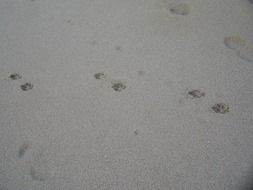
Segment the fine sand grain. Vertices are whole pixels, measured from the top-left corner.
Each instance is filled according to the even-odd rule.
[[[252,190],[253,164],[253,9],[252,0],[17,0],[0,0],[0,190],[167,190]]]

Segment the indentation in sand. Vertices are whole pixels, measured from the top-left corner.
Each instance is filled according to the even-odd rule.
[[[194,89],[196,90],[192,90],[188,92],[188,96],[189,96],[193,98],[200,98],[205,96],[205,92],[201,91],[202,90]]]
[[[252,47],[250,46],[246,46],[246,47],[239,50],[237,54],[238,54],[238,56],[244,60],[245,60],[249,62],[253,62],[253,45]]]
[[[43,181],[48,179],[52,177],[52,175],[51,173],[53,165],[52,164],[52,158],[48,157],[50,156],[44,153],[46,152],[42,152],[37,155],[36,159],[33,160],[30,167],[30,176],[33,180],[38,181]]]
[[[119,92],[125,89],[126,89],[127,86],[126,86],[125,82],[119,81],[112,81],[111,84],[112,82],[112,87],[114,90]]]
[[[218,103],[212,106],[212,110],[216,113],[224,114],[229,112],[229,106],[227,104],[223,103]]]
[[[106,79],[106,76],[104,72],[98,72],[100,73],[95,73],[94,75],[95,79]]]
[[[230,37],[225,37],[224,42],[224,43],[228,48],[238,50],[244,46],[246,45],[246,44],[245,40],[244,40],[238,36],[228,36]]]
[[[28,82],[28,83],[23,84],[19,87],[24,91],[27,91],[32,89],[34,86],[32,83]]]
[[[122,51],[122,47],[120,46],[116,46],[115,50],[116,48],[116,50],[121,52]]]
[[[188,15],[190,12],[190,6],[186,3],[179,3],[171,5],[170,6],[169,8],[172,13],[180,15]]]
[[[19,147],[19,155],[18,153],[19,158],[22,158],[28,149],[29,148],[29,144],[25,143],[23,144]]]
[[[139,70],[138,73],[139,76],[144,76],[145,74],[146,73],[142,70]]]
[[[9,76],[10,79],[15,80],[21,79],[22,77],[20,74],[16,73],[12,74]]]
[[[33,180],[38,181],[42,181],[46,180],[47,174],[44,168],[44,171],[43,169],[39,169],[35,167],[32,166],[30,170],[30,175]]]
[[[246,43],[248,42],[238,36],[229,36],[224,38],[224,43],[226,46],[227,47],[235,51],[240,58],[246,61],[253,62],[253,44],[251,43]]]

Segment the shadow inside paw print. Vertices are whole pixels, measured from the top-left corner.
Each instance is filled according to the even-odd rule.
[[[204,92],[200,90],[192,90],[188,92],[188,96],[192,97],[193,98],[200,98],[205,96],[205,92]]]
[[[24,85],[23,83],[20,87],[23,91],[27,91],[32,89],[34,87],[32,83],[25,83]]]
[[[123,82],[117,81],[119,82],[112,82],[112,88],[116,91],[121,91],[125,89],[126,89],[126,84],[123,83]]]
[[[94,74],[95,79],[99,79],[97,80],[101,79],[105,79],[106,77],[106,76],[103,72],[99,72],[99,73]]]
[[[10,79],[15,80],[21,79],[23,77],[19,74],[16,73],[12,74],[9,76]]]
[[[224,114],[229,112],[229,106],[223,103],[218,103],[212,106],[212,110],[216,113]]]

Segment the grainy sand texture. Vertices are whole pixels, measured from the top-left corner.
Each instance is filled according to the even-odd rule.
[[[253,185],[253,0],[0,0],[0,190],[253,190]]]

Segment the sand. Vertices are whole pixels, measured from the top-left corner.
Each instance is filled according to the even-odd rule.
[[[233,190],[253,188],[253,97],[253,3],[249,0],[86,0],[0,0],[0,7],[0,158],[0,190],[162,190]]]

